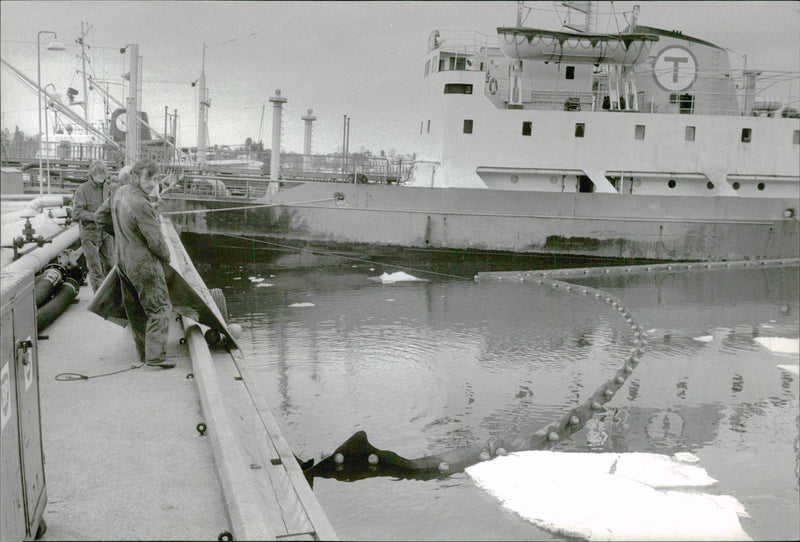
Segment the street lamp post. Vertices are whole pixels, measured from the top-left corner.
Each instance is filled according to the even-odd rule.
[[[53,83],[49,83],[44,87],[45,107],[45,148],[47,149],[46,164],[46,171],[47,193],[51,194],[50,177],[50,170],[49,133],[47,109],[49,109],[49,103],[47,90],[49,87],[53,87],[53,95],[55,100],[57,95],[55,86]]]
[[[42,168],[42,106],[41,70],[40,51],[40,39],[42,34],[52,34],[54,39],[57,39],[57,34],[52,31],[39,31],[37,35],[37,81],[38,103],[38,117],[39,139],[39,194],[43,195]],[[65,50],[64,46],[56,41],[52,41],[47,50],[60,51]],[[49,185],[49,171],[48,173],[48,187]]]

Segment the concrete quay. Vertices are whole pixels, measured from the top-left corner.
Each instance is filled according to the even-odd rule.
[[[184,335],[177,322],[171,326],[167,355],[178,363],[174,369],[144,367],[102,377],[96,375],[122,370],[138,364],[132,333],[85,310],[92,298],[91,288],[83,286],[78,302],[41,333],[49,338],[39,341],[39,375],[42,433],[48,501],[44,516],[48,528],[41,540],[210,540],[232,530],[209,439],[199,434],[195,426],[204,420],[196,381],[186,376],[194,371],[187,347],[178,340]],[[60,373],[76,373],[94,378],[66,381],[55,380]]]
[[[166,355],[177,364],[170,370],[139,365],[131,332],[86,310],[94,294],[85,285],[74,304],[41,333],[38,342],[39,389],[47,503],[43,517],[47,527],[42,540],[273,540],[335,540],[336,534],[308,484],[264,397],[252,385],[241,353],[234,344],[209,348],[203,335],[205,327],[184,316],[172,320]],[[220,309],[195,269],[169,220],[161,222],[169,246],[172,264],[220,318]]]

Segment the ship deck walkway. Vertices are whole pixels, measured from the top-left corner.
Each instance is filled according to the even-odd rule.
[[[258,391],[248,387],[242,355],[235,347],[208,349],[201,326],[186,317],[172,321],[166,355],[178,363],[174,369],[143,367],[132,369],[137,363],[132,333],[85,310],[93,296],[89,287],[83,287],[76,303],[41,333],[48,339],[39,341],[41,419],[48,502],[44,516],[48,528],[42,540],[152,539],[171,540],[200,539],[336,539],[336,535],[311,490],[267,404]],[[172,255],[172,264],[203,297],[211,298],[168,220],[162,224]],[[65,381],[65,373],[74,375]]]

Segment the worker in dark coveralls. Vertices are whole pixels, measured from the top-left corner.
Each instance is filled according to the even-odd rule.
[[[119,186],[110,199],[110,212],[98,214],[98,220],[106,225],[110,217],[115,235],[117,266],[122,284],[123,304],[133,331],[135,343],[140,360],[150,366],[166,368],[174,367],[176,362],[167,360],[165,354],[171,310],[171,305],[163,268],[169,261],[169,251],[161,229],[160,220],[148,196],[157,185],[154,176],[159,168],[154,161],[145,158],[132,167],[129,183]]]
[[[73,218],[79,223],[81,244],[88,269],[89,281],[93,291],[97,291],[105,277],[113,266],[114,248],[113,237],[101,228],[95,220],[95,213],[110,193],[110,187],[106,182],[108,174],[105,164],[101,161],[92,161],[89,170],[89,179],[76,189],[73,199]]]

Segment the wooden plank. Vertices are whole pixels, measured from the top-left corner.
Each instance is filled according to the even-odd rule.
[[[313,532],[313,527],[283,465],[283,460],[275,449],[258,412],[250,396],[243,380],[234,380],[239,373],[229,356],[219,356],[217,367],[220,380],[225,390],[225,397],[234,422],[240,443],[251,463],[261,468],[251,470],[269,508],[276,511],[282,522],[282,531],[278,536],[288,536],[294,533]]]
[[[222,397],[216,383],[216,373],[202,332],[199,326],[184,317],[184,329],[192,358],[193,368],[206,420],[207,434],[211,440],[215,459],[226,499],[230,519],[235,538],[245,540],[269,540],[275,538],[274,529],[267,525],[264,516],[264,509],[249,476],[249,466],[244,464],[236,438],[227,415]]]
[[[249,390],[251,398],[259,412],[272,444],[280,455],[282,463],[294,488],[298,495],[307,515],[313,526],[318,538],[324,540],[338,540],[333,528],[310,487],[300,466],[296,461],[293,453],[280,428],[272,415],[271,410],[264,397],[258,390],[251,386]],[[243,362],[238,364],[245,382],[254,382]]]
[[[265,473],[271,464],[270,459],[259,447],[255,441],[260,437],[254,433],[261,421],[252,419],[257,415],[253,412],[252,404],[243,392],[243,385],[241,381],[234,380],[234,376],[238,376],[238,372],[228,356],[228,360],[215,360],[219,384],[237,441],[240,447],[246,464],[250,469],[249,473],[253,479],[253,483],[262,499],[269,524],[274,527],[276,537],[286,536],[292,532],[287,527],[283,517],[283,513]]]
[[[247,386],[247,380],[242,377],[240,394],[246,394],[246,401],[240,401],[238,408],[250,410],[247,417],[249,422],[248,426],[242,429],[242,440],[249,440],[258,462],[265,465],[264,473],[270,484],[274,494],[274,500],[281,511],[287,534],[310,532],[316,532],[317,528],[308,513],[308,508],[290,475],[287,468],[296,467],[303,477],[301,487],[309,485],[290,450],[288,459],[275,448],[273,439],[263,421],[263,414],[252,399],[251,388]],[[240,351],[235,351],[239,359],[243,362]],[[316,497],[311,493],[310,498],[316,503]]]

